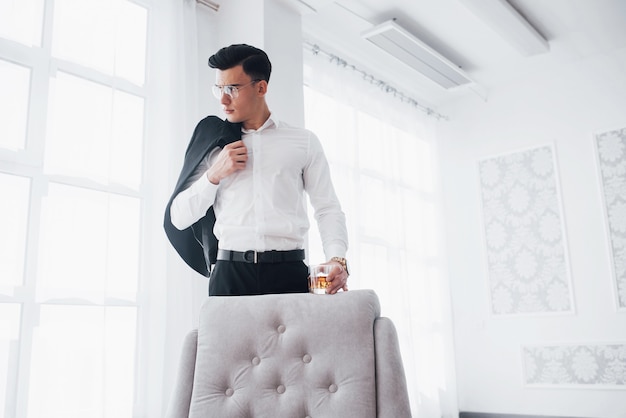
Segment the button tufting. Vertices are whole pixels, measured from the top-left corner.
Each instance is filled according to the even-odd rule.
[[[312,359],[312,358],[309,354],[305,354],[302,359],[303,362],[306,363],[310,363]]]
[[[331,384],[328,389],[331,393],[335,393],[338,389],[337,385],[333,384]]]
[[[260,358],[256,356],[252,359],[252,364],[256,366],[258,366],[260,363]]]
[[[286,328],[284,325],[279,325],[277,329],[278,332],[282,334],[283,333],[285,332]]]
[[[225,395],[229,397],[233,395],[234,394],[234,390],[231,388],[227,388],[225,392]]]
[[[286,390],[284,385],[279,385],[276,390],[279,394],[283,394],[285,391]]]

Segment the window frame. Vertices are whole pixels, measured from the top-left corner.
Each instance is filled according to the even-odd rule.
[[[52,56],[52,31],[54,7],[54,0],[43,0],[44,6],[40,45],[30,46],[4,38],[0,38],[0,59],[30,69],[30,75],[24,149],[15,150],[0,148],[0,173],[28,178],[30,183],[23,278],[22,285],[15,288],[13,295],[0,294],[0,303],[14,303],[20,306],[20,315],[17,370],[7,383],[15,389],[8,394],[13,398],[8,398],[3,412],[9,416],[23,417],[28,415],[29,389],[34,333],[39,321],[41,307],[45,305],[112,307],[132,307],[136,309],[134,392],[133,416],[141,402],[139,394],[139,382],[147,365],[139,359],[138,352],[145,343],[146,333],[141,330],[147,320],[143,311],[150,300],[145,294],[145,265],[150,251],[146,249],[150,234],[147,227],[146,212],[149,206],[146,202],[155,200],[145,183],[148,151],[146,142],[150,103],[150,75],[148,71],[150,56],[150,37],[153,32],[152,1],[127,0],[146,9],[145,60],[143,85],[138,85],[116,76],[107,74]],[[42,203],[50,183],[55,183],[139,199],[139,255],[136,299],[132,301],[105,297],[101,304],[74,298],[62,298],[44,301],[37,300],[37,277],[38,273],[40,221],[42,217]],[[142,151],[142,182],[137,190],[117,184],[104,184],[83,178],[60,175],[52,175],[44,173],[44,156],[50,85],[50,80],[60,71],[127,93],[140,97],[144,100]]]

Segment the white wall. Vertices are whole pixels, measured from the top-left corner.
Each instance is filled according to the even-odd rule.
[[[199,90],[198,98],[201,117],[208,115],[219,115],[223,117],[220,113],[220,102],[213,96],[212,87],[215,83],[215,71],[208,66],[208,58],[222,47],[227,45],[222,45],[219,41],[218,27],[219,21],[217,13],[206,7],[197,6],[197,13],[198,51],[198,68]]]
[[[265,21],[266,19],[264,50],[269,54],[273,68],[267,98],[270,109],[281,120],[295,126],[304,127],[303,65],[302,29],[301,15],[275,0],[265,2]]]
[[[463,411],[591,417],[626,417],[626,385],[620,391],[597,388],[540,388],[524,386],[520,347],[527,345],[621,343],[626,345],[626,311],[617,311],[599,173],[595,153],[594,134],[626,127],[626,49],[613,52],[582,59],[556,72],[536,73],[490,92],[488,102],[472,97],[441,110],[452,119],[439,124],[438,137],[444,198],[444,218],[447,229],[448,266],[453,310],[459,410]],[[574,314],[548,315],[493,315],[491,308],[479,181],[478,160],[496,155],[510,153],[553,143],[557,162],[557,178],[560,189],[575,308]]]

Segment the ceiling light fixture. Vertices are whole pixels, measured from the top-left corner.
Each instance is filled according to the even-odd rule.
[[[409,66],[444,88],[449,89],[474,83],[467,74],[454,64],[392,20],[389,20],[362,33],[362,37],[366,39]]]
[[[489,1],[481,0],[460,0],[464,5],[479,18],[488,24],[492,29],[506,40],[520,52],[523,56],[530,56],[548,52],[549,50],[549,44],[545,38],[508,2],[504,0],[493,0]]]

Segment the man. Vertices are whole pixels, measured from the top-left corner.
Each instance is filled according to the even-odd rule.
[[[347,234],[345,219],[331,182],[328,164],[318,138],[309,131],[288,126],[273,117],[265,100],[271,71],[271,64],[265,52],[249,45],[237,44],[221,49],[209,59],[209,67],[217,69],[213,93],[219,99],[227,121],[214,117],[207,117],[198,124],[186,153],[185,162],[176,188],[166,210],[165,227],[171,242],[186,262],[202,274],[210,275],[209,295],[247,295],[273,293],[308,292],[308,269],[304,261],[304,239],[309,226],[306,210],[305,192],[309,196],[319,228],[325,254],[333,267],[327,279],[330,283],[326,293],[334,294],[341,289],[347,290],[348,269],[346,264]],[[201,253],[207,266],[198,262]]]

